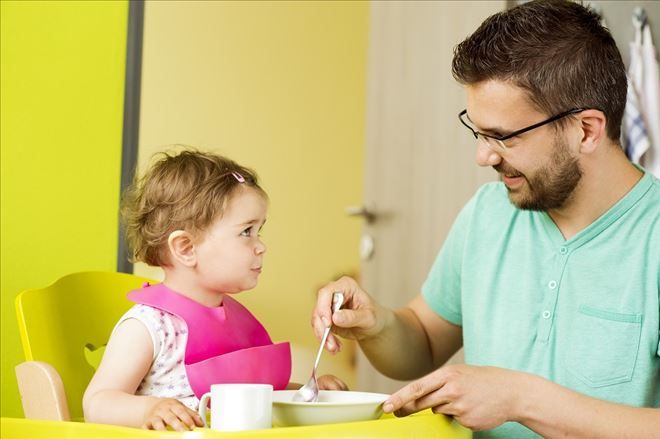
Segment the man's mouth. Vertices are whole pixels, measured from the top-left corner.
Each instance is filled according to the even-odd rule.
[[[506,178],[511,178],[509,179],[515,178],[522,177],[522,174],[516,173],[503,173],[502,176]]]
[[[523,184],[524,179],[523,175],[518,173],[516,174],[503,173],[501,175],[503,183],[510,189],[515,188]]]
[[[522,176],[522,173],[521,173],[514,168],[505,163],[500,163],[494,166],[493,165],[493,169],[504,177],[514,178],[517,177]]]
[[[493,167],[500,175],[503,182],[508,186],[512,186],[520,184],[524,178],[523,174],[505,164],[501,163]]]

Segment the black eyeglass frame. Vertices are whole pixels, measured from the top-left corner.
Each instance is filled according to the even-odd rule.
[[[579,113],[588,109],[586,108],[574,108],[553,116],[545,120],[513,132],[504,136],[496,136],[483,133],[475,130],[463,120],[463,116],[467,114],[467,108],[460,112],[458,116],[459,120],[464,126],[470,130],[477,140],[480,136],[493,139],[502,142],[509,139],[532,130],[555,121],[570,115]]]

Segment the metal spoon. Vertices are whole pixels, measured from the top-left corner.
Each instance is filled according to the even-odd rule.
[[[319,390],[316,375],[316,370],[328,336],[331,328],[331,325],[325,329],[319,349],[316,358],[310,379],[309,381],[294,394],[292,401],[295,402],[317,402]],[[334,313],[341,308],[344,300],[344,295],[340,292],[333,293],[332,308],[332,313]]]

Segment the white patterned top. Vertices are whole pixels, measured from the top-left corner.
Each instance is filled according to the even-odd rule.
[[[120,319],[115,327],[125,320],[133,318],[138,320],[145,326],[152,338],[154,355],[152,364],[150,369],[136,390],[136,395],[145,395],[168,398],[175,398],[193,410],[197,410],[199,402],[191,388],[185,370],[184,361],[187,337],[187,326],[181,318],[162,310],[147,305],[137,304],[127,311]]]

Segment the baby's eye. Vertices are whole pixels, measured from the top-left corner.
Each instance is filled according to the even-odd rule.
[[[251,236],[252,227],[250,227],[244,230],[240,233],[241,236],[245,236],[247,237]]]

